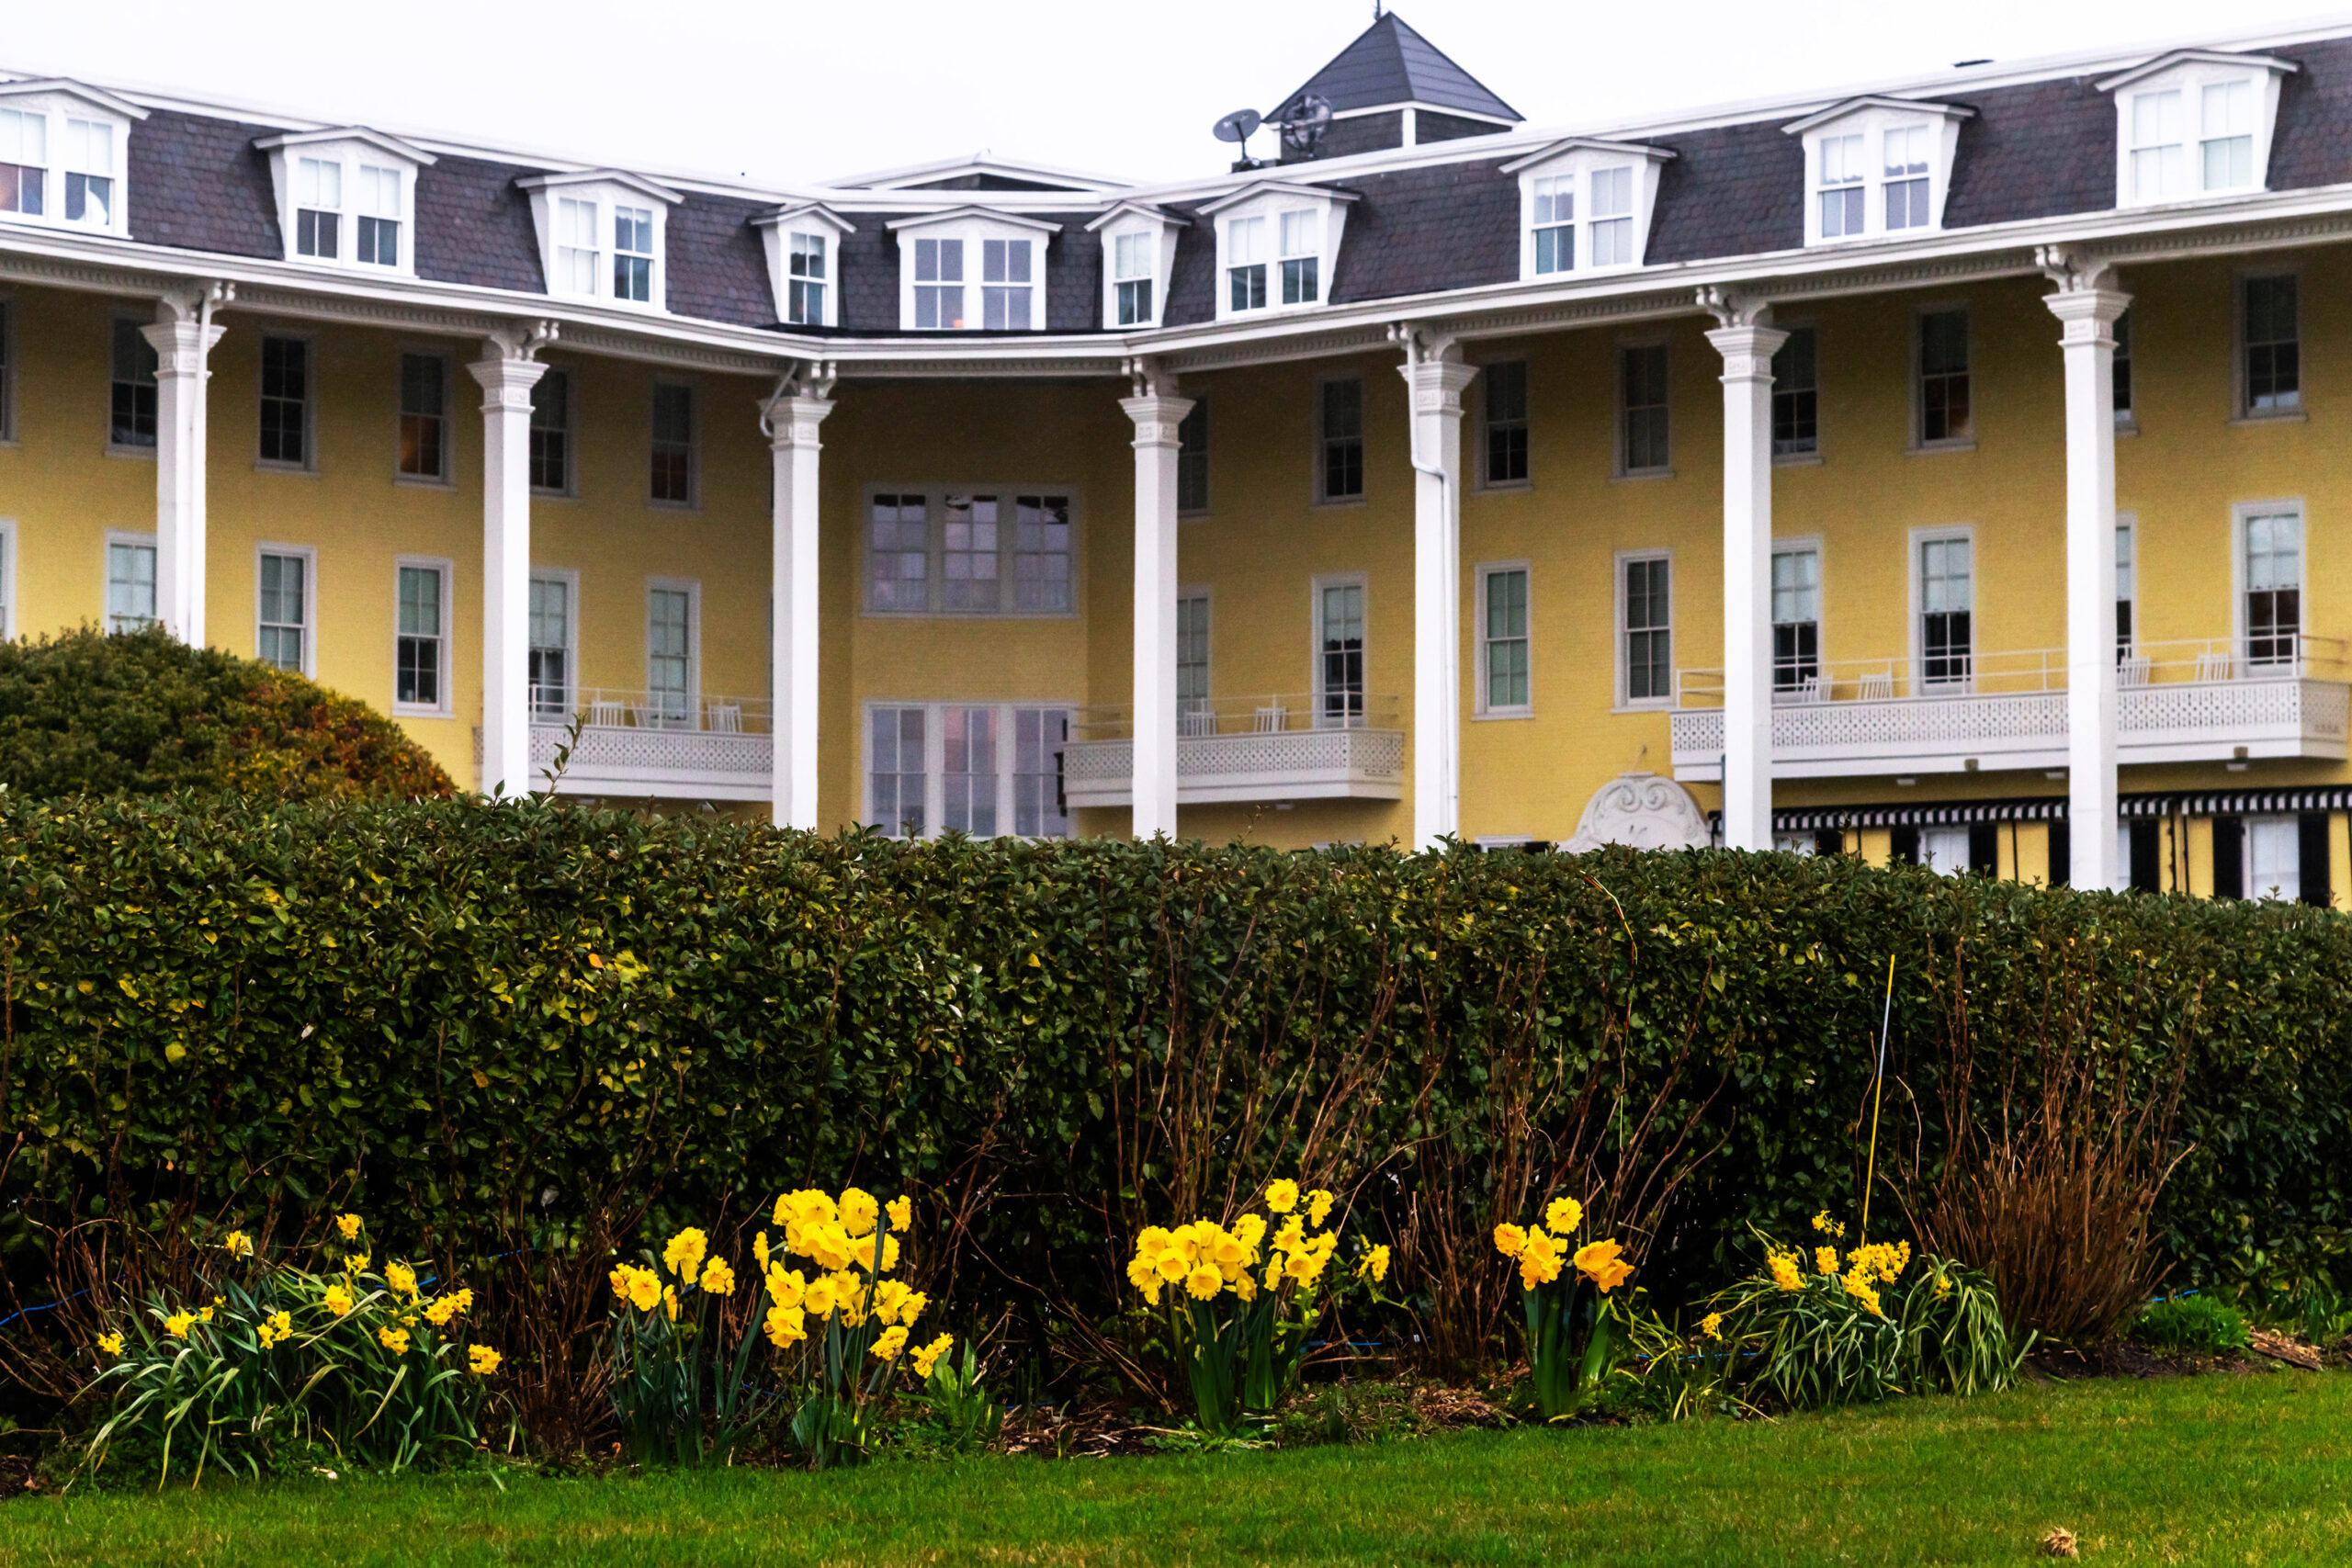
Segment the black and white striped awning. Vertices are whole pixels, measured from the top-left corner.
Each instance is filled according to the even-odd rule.
[[[1774,831],[1794,833],[1829,829],[1953,825],[1989,822],[2062,821],[2068,819],[2068,799],[2058,795],[1980,801],[1876,804],[1776,809],[1773,816]],[[2314,786],[2299,788],[2149,793],[2123,795],[2119,802],[2119,816],[2127,818],[2161,818],[2177,815],[2206,817],[2352,810],[2352,786]]]

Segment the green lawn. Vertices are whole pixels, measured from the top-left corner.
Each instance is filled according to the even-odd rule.
[[[2352,1562],[2352,1374],[2279,1374],[2046,1387],[1969,1402],[1927,1401],[1781,1422],[1455,1435],[1407,1443],[1277,1452],[1057,1462],[998,1459],[892,1464],[829,1476],[742,1471],[598,1480],[485,1475],[209,1489],[200,1495],[40,1497],[0,1505],[0,1564],[560,1564],[563,1568],[672,1564],[1364,1564],[1586,1562],[1617,1564],[2014,1563],[2038,1560],[2037,1541],[2052,1524],[2075,1529],[2089,1562],[2278,1565]]]

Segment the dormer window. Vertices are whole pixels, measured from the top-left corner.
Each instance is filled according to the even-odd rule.
[[[888,226],[899,234],[901,288],[900,324],[904,329],[933,333],[969,330],[1029,331],[1043,327],[1047,318],[1046,249],[1059,224],[970,206],[895,220]]]
[[[317,259],[335,259],[340,255],[341,195],[341,163],[304,157],[297,160],[296,204],[297,255]]]
[[[43,113],[0,107],[0,210],[38,217],[46,213],[47,116]]]
[[[959,239],[923,239],[915,241],[915,326],[920,330],[960,330],[965,326],[963,242]]]
[[[127,238],[122,177],[130,127],[148,112],[109,94],[62,80],[0,83],[0,217],[85,229]]]
[[[653,215],[650,209],[620,205],[614,208],[615,243],[613,290],[616,299],[640,303],[650,302],[654,258]]]
[[[1283,304],[1289,305],[1315,302],[1319,297],[1319,271],[1318,213],[1312,209],[1289,210],[1280,214],[1282,289]]]
[[[1104,269],[1103,323],[1106,327],[1134,328],[1157,326],[1164,300],[1167,266],[1173,257],[1175,231],[1183,221],[1141,202],[1120,201],[1087,226],[1102,238]]]
[[[413,273],[409,237],[413,233],[414,179],[418,170],[434,163],[434,156],[391,137],[358,128],[264,138],[254,145],[268,152],[288,258],[324,265]]]
[[[549,292],[632,308],[662,309],[666,297],[664,263],[667,211],[684,198],[681,193],[630,174],[610,169],[572,174],[535,175],[515,182],[529,194]]]
[[[1591,176],[1592,216],[1591,235],[1592,265],[1597,267],[1634,265],[1636,257],[1633,241],[1633,170],[1627,166],[1595,171]]]
[[[1026,239],[990,239],[982,241],[983,328],[989,330],[1027,330],[1032,326],[1032,242]]]
[[[854,228],[830,210],[812,203],[786,206],[754,219],[752,225],[762,232],[778,320],[788,325],[831,328],[838,324],[839,291],[834,286],[841,242]]]
[[[1116,304],[1115,318],[1118,326],[1148,324],[1153,317],[1154,262],[1155,236],[1148,233],[1129,233],[1114,236],[1114,279]]]
[[[1673,152],[1634,143],[1573,139],[1555,143],[1503,168],[1520,178],[1522,219],[1521,277],[1529,279],[1643,265],[1659,170]]]
[[[1803,138],[1809,199],[1805,208],[1806,244],[1900,236],[1939,229],[1962,121],[1974,112],[1964,107],[1883,97],[1861,97],[1846,101],[1783,129]]]
[[[107,122],[68,117],[65,153],[65,218],[68,222],[106,229],[113,226],[114,199],[115,128]]]
[[[825,320],[828,239],[825,234],[796,231],[789,233],[787,321],[796,324],[822,324]]]
[[[2280,79],[2297,67],[2293,62],[2267,56],[2177,50],[2097,85],[2115,96],[2118,116],[2118,206],[2139,205],[2265,190]]]
[[[1575,261],[1575,180],[1573,176],[1542,177],[1533,181],[1533,235],[1535,249],[1534,271],[1539,275],[1573,271]]]
[[[1347,207],[1358,197],[1351,192],[1283,181],[1261,180],[1204,205],[1203,212],[1216,222],[1218,271],[1223,280],[1218,295],[1218,319],[1228,320],[1263,310],[1309,308],[1327,301],[1343,234]]]

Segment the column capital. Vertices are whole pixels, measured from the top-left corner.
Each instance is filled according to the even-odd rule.
[[[226,332],[225,326],[206,323],[198,318],[175,316],[139,328],[141,336],[157,352],[157,373],[158,377],[193,377],[206,374],[209,354]]]
[[[469,372],[485,390],[484,413],[529,411],[531,391],[549,367],[536,359],[503,355],[494,355],[468,365]]]
[[[1722,355],[1724,367],[1722,382],[1771,380],[1771,358],[1791,334],[1787,331],[1759,324],[1725,325],[1707,332],[1705,336]]]
[[[1477,374],[1480,367],[1464,361],[1456,338],[1413,323],[1398,322],[1389,327],[1389,339],[1403,349],[1407,360],[1398,369],[1408,387],[1409,411],[1413,416],[1438,415],[1458,420],[1463,412],[1460,396]]]
[[[1148,392],[1119,400],[1119,406],[1136,426],[1132,446],[1138,449],[1156,447],[1173,449],[1180,446],[1180,425],[1194,406],[1194,400],[1162,392]]]
[[[829,397],[788,392],[768,399],[761,404],[761,429],[768,437],[772,451],[803,449],[813,451],[820,448],[819,427],[837,405]]]
[[[2072,288],[2062,286],[2059,290],[2044,297],[2045,305],[2062,324],[2061,347],[2113,346],[2112,325],[2131,305],[2131,295],[2104,288]]]

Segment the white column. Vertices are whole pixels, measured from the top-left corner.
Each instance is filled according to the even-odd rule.
[[[212,305],[229,295],[223,290],[165,297],[159,302],[156,324],[140,329],[157,355],[157,426],[156,611],[168,634],[195,647],[206,645],[206,462],[209,353],[226,329],[211,324]]]
[[[1428,849],[1460,831],[1461,738],[1461,582],[1459,536],[1462,395],[1477,368],[1462,361],[1451,338],[1426,342],[1417,330],[1406,329],[1395,333],[1408,356],[1400,371],[1408,385],[1411,462],[1415,471],[1413,767],[1413,838],[1416,848]]]
[[[1177,701],[1178,484],[1180,424],[1194,404],[1139,373],[1136,393],[1119,404],[1135,426],[1135,563],[1133,624],[1132,832],[1137,840],[1177,835]]]
[[[829,367],[818,378],[792,382],[766,405],[763,423],[770,439],[773,464],[772,650],[773,665],[773,822],[778,827],[813,830],[818,825],[818,780],[820,623],[820,425],[835,406],[829,397],[832,379]]]
[[[1760,307],[1716,308],[1724,324],[1706,335],[1724,358],[1724,741],[1722,791],[1724,843],[1731,849],[1763,851],[1772,849],[1770,580],[1772,526],[1771,413],[1772,356],[1789,334],[1760,323]]]
[[[532,389],[547,369],[534,355],[553,333],[544,328],[531,333],[494,333],[485,343],[486,357],[468,368],[485,391],[484,423],[481,792],[517,797],[531,790],[527,659],[530,549],[529,435]]]
[[[2083,265],[2052,250],[2041,258],[2059,288],[2044,300],[2060,322],[2065,393],[2067,703],[2069,771],[2070,885],[2085,889],[2108,889],[2117,886],[2118,721],[2112,324],[2130,304],[2130,296],[2105,287],[2112,276],[2103,265]]]

